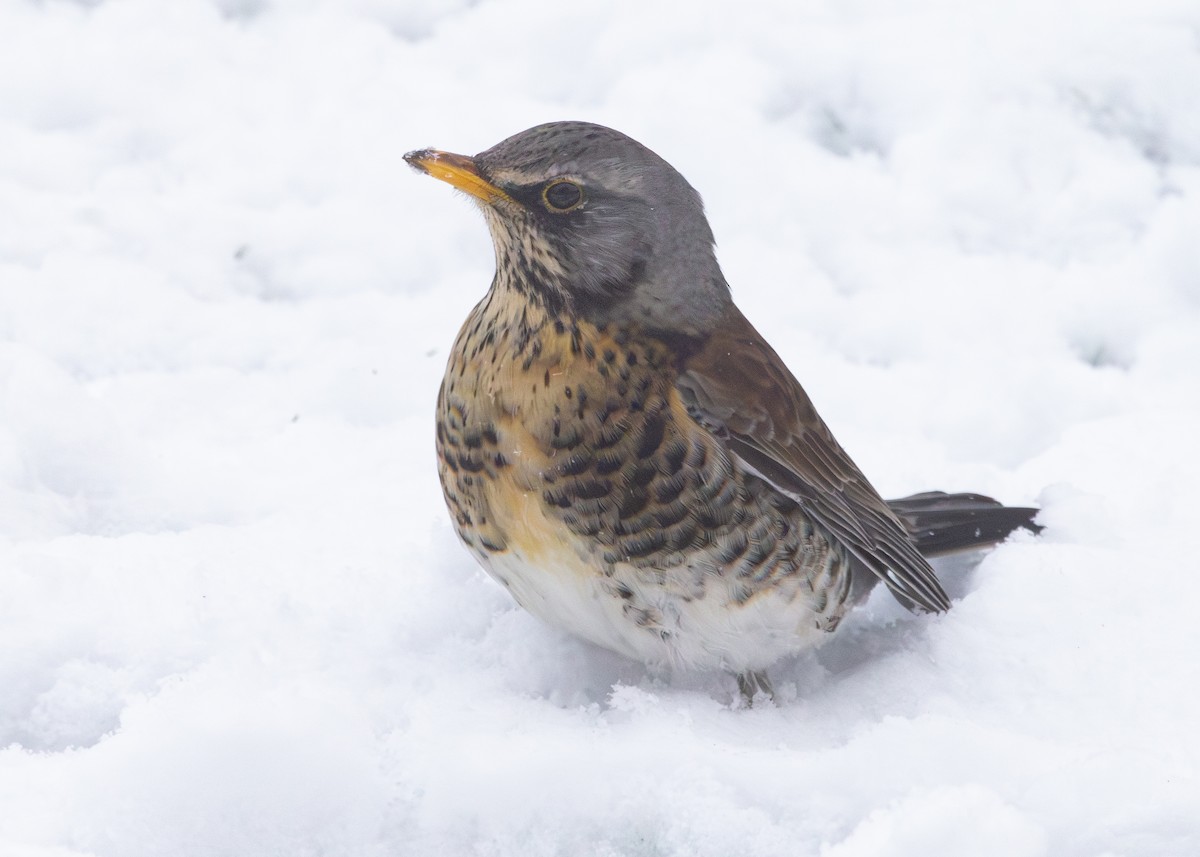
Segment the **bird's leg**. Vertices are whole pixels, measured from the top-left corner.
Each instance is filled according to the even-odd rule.
[[[753,706],[756,695],[760,693],[765,694],[769,701],[774,702],[776,696],[765,671],[760,670],[743,672],[737,675],[737,681],[739,690],[748,708]]]

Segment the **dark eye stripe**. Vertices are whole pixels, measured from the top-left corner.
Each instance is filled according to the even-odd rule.
[[[542,197],[544,202],[550,210],[560,213],[572,210],[581,204],[583,200],[583,192],[581,187],[573,182],[561,179],[550,182],[543,190]]]

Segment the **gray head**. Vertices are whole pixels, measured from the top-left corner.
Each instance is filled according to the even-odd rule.
[[[565,311],[598,324],[636,321],[646,326],[693,334],[703,333],[730,303],[729,290],[713,254],[713,237],[699,195],[673,167],[646,147],[617,131],[591,123],[557,121],[524,131],[471,158],[430,150],[406,154],[408,163],[467,192],[479,200],[486,215],[497,252],[497,281],[527,291],[554,312]]]

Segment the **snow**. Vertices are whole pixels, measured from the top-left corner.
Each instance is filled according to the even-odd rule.
[[[287,854],[569,855],[1182,855],[1200,853],[1200,674],[1194,527],[1200,512],[1200,7],[1185,0],[1074,2],[704,2],[687,5],[291,0],[0,1],[0,854],[44,857]],[[468,201],[403,165],[402,153],[428,145],[471,154],[539,121],[594,120],[629,132],[678,166],[704,196],[738,303],[793,367],[844,444],[886,496],[931,489],[974,490],[1041,507],[1045,533],[940,566],[956,605],[946,616],[913,617],[880,592],[820,651],[776,666],[777,706],[742,708],[726,675],[661,675],[567,637],[519,610],[456,543],[441,501],[432,459],[432,406],[449,343],[491,276],[490,240]]]

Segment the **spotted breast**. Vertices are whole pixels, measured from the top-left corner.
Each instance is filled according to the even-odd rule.
[[[485,567],[530,612],[598,644],[646,662],[694,668],[723,668],[738,672],[761,669],[784,654],[809,645],[837,623],[845,609],[850,580],[848,557],[806,519],[797,505],[736,463],[717,439],[691,419],[674,383],[684,344],[624,326],[615,329],[557,317],[498,284],[476,307],[458,335],[437,402],[437,445],[442,486],[459,534]]]

